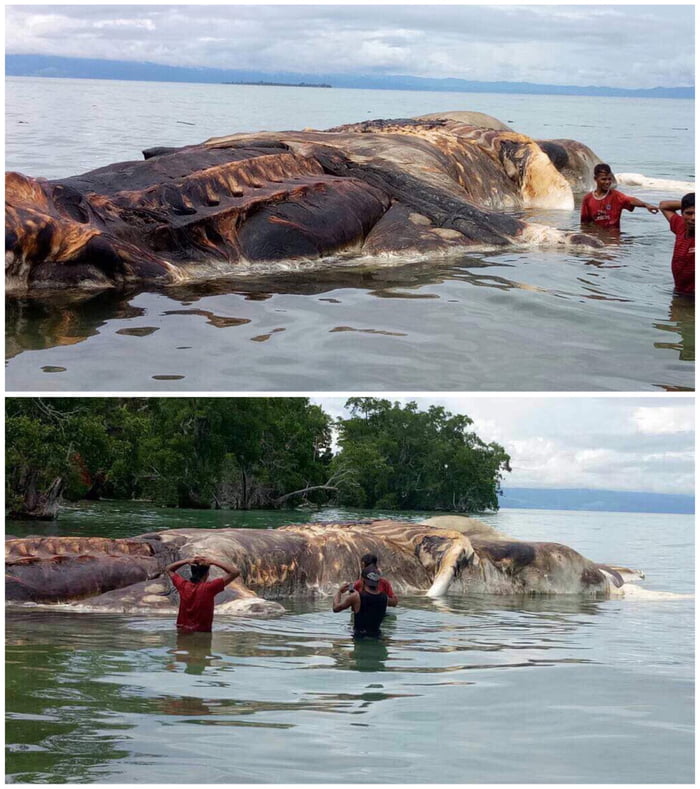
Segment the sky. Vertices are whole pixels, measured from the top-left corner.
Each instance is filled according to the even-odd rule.
[[[473,421],[472,430],[487,443],[494,441],[502,445],[511,456],[512,472],[505,475],[504,487],[563,488],[584,488],[693,495],[694,491],[694,406],[692,398],[668,396],[659,397],[501,396],[454,395],[443,397],[411,397],[380,395],[386,399],[403,403],[414,400],[423,411],[433,404],[443,406],[452,414],[467,414]],[[345,397],[319,397],[311,399],[333,417],[348,416],[344,409]]]
[[[391,74],[484,81],[532,82],[541,84],[643,88],[694,85],[694,5],[507,5],[503,4],[401,5],[271,5],[254,3],[246,5],[10,5],[6,7],[6,52],[10,54],[38,54],[153,62],[166,65],[315,73]]]

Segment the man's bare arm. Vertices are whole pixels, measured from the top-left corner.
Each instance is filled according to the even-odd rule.
[[[638,207],[646,208],[649,212],[654,214],[659,212],[659,207],[652,204],[647,203],[635,197],[631,197],[630,201],[633,206]]]
[[[664,215],[669,221],[681,208],[681,200],[664,200],[659,203],[659,208]]]
[[[345,583],[336,592],[334,597],[332,610],[337,613],[351,607],[355,613],[359,610],[360,598],[359,594],[352,588],[352,583]],[[343,600],[342,595],[347,592],[349,592]]]
[[[168,574],[173,574],[181,567],[189,564],[192,562],[189,560],[182,560],[169,564],[165,569]]]
[[[202,557],[198,557],[203,563],[218,567],[223,570],[227,574],[223,577],[226,585],[227,585],[236,578],[240,576],[240,570],[234,565],[224,563],[209,559],[205,559]]]

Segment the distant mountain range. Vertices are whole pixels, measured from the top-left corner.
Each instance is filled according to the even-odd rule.
[[[557,489],[507,488],[499,499],[500,508],[529,509],[580,510],[620,512],[694,514],[694,497],[690,495],[583,489]]]
[[[267,72],[201,67],[197,68],[161,65],[156,63],[92,59],[39,55],[9,55],[5,57],[6,76],[73,78],[198,83],[271,83],[295,85],[302,83],[323,83],[338,88],[433,91],[441,92],[495,93],[554,95],[575,95],[616,97],[694,99],[694,87],[657,87],[649,89],[632,89],[591,86],[552,85],[521,82],[484,82],[450,78],[438,79],[399,75],[304,74],[287,72]]]

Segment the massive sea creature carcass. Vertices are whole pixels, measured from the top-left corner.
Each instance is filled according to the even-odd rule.
[[[336,265],[340,260],[439,255],[455,250],[493,249],[514,244],[600,245],[590,236],[523,221],[516,213],[529,206],[571,210],[575,194],[587,188],[597,156],[583,144],[569,140],[536,141],[479,112],[446,112],[411,119],[370,121],[319,131],[314,130],[236,134],[180,148],[155,148],[144,151],[145,160],[117,163],[73,177],[47,180],[12,172],[6,173],[6,291],[23,294],[54,288],[105,288],[127,283],[169,284],[234,274],[254,265],[320,260]]]
[[[295,596],[331,595],[341,583],[358,577],[361,555],[370,552],[380,555],[383,570],[399,594],[441,596],[448,594],[511,594],[534,595],[561,594],[606,597],[619,593],[627,581],[644,577],[639,571],[595,563],[561,543],[514,541],[480,521],[464,518],[437,518],[424,523],[383,520],[346,523],[316,523],[287,526],[272,530],[248,529],[172,529],[125,539],[90,537],[43,537],[11,538],[6,541],[6,601],[11,604],[66,604],[84,611],[137,612],[172,612],[178,600],[164,568],[173,561],[202,555],[237,565],[242,573],[217,600],[219,613],[253,615],[281,613],[284,609],[280,601]]]

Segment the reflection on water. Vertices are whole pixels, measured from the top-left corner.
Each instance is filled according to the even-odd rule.
[[[386,661],[389,655],[388,645],[383,638],[365,638],[357,637],[353,639],[352,648],[350,655],[351,661],[349,667],[358,671],[371,672],[386,671]]]
[[[8,389],[94,389],[96,378],[105,389],[159,389],[158,380],[168,387],[190,389],[195,378],[211,389],[306,390],[323,381],[325,390],[367,388],[370,383],[386,387],[386,356],[391,357],[397,388],[486,389],[588,389],[693,388],[692,363],[694,359],[694,303],[672,302],[670,320],[659,318],[668,311],[666,297],[659,293],[660,271],[655,248],[623,236],[613,251],[609,248],[585,253],[521,250],[409,263],[396,267],[370,267],[288,272],[272,277],[237,278],[154,290],[109,291],[73,297],[61,293],[36,299],[6,299],[6,336]]]
[[[80,614],[28,606],[6,611],[6,773],[10,782],[41,783],[410,783],[693,783],[694,601],[593,600],[570,596],[450,596],[439,599],[406,595],[384,621],[382,640],[353,641],[349,617],[332,613],[330,599],[284,600],[286,614],[270,619],[215,617],[212,634],[178,634],[174,615]],[[564,541],[599,561],[618,559],[646,570],[650,588],[693,592],[693,519],[688,516],[506,510],[486,517],[496,527],[519,538]],[[355,519],[389,513],[333,510],[316,513],[152,510],[135,503],[104,502],[77,507],[52,524],[8,524],[8,532],[126,536],[167,527],[266,527],[292,521]],[[426,513],[392,513],[420,520]],[[659,541],[659,532],[675,536]]]
[[[692,777],[692,643],[683,645],[670,633],[692,631],[692,605],[685,601],[641,627],[636,617],[619,602],[560,598],[408,598],[384,621],[384,638],[353,640],[348,619],[333,614],[328,600],[290,601],[287,615],[269,620],[216,617],[213,633],[183,634],[176,631],[173,617],[87,615],[31,609],[9,610],[6,617],[7,775],[14,782],[227,783],[237,782],[330,783],[532,782],[600,782],[613,776],[621,782],[691,781]],[[653,662],[661,650],[675,660],[674,674],[656,673]],[[618,736],[625,729],[614,756],[598,745]],[[509,741],[513,760],[503,760],[500,743]],[[357,775],[359,752],[369,772]],[[401,754],[404,770],[397,774],[394,753]],[[465,749],[480,756],[465,760]]]
[[[679,335],[679,340],[670,342],[656,342],[654,347],[671,349],[678,352],[678,358],[683,361],[695,361],[695,303],[693,298],[677,294],[674,295],[669,308],[668,323],[655,322],[654,327],[664,331]]]
[[[177,285],[163,289],[137,287],[78,293],[53,292],[28,298],[8,297],[6,303],[6,325],[8,336],[7,357],[10,358],[23,351],[76,343],[89,338],[110,321],[144,317],[145,309],[130,304],[140,292],[158,292],[184,308],[212,296],[229,296],[249,302],[263,302],[270,299],[274,293],[307,296],[319,295],[338,289],[358,287],[371,291],[376,297],[439,298],[435,295],[393,294],[392,289],[406,286],[419,287],[444,280],[440,275],[442,267],[431,261],[387,268],[360,270],[351,269],[320,269],[310,274],[304,271],[279,273],[266,277],[255,276],[223,278],[214,280]],[[216,315],[205,309],[171,309],[162,311],[163,315],[196,315],[205,318],[210,325],[222,328],[250,323],[249,319]],[[117,333],[145,336],[156,331],[156,326],[131,329],[120,329]],[[478,267],[486,264],[475,259],[469,263]]]
[[[130,298],[134,295],[133,291],[109,291],[97,293],[57,294],[40,298],[6,298],[6,357],[11,358],[27,350],[36,350],[79,343],[94,335],[111,320],[132,319],[142,317],[143,309],[130,305]]]
[[[434,280],[436,270],[427,263],[393,269],[361,272],[329,270],[319,270],[312,275],[302,272],[275,274],[274,279],[255,277],[221,279],[175,286],[161,290],[138,287],[79,293],[54,292],[30,298],[7,297],[6,302],[6,357],[11,358],[27,350],[37,350],[79,343],[97,334],[112,321],[141,319],[147,311],[131,303],[142,292],[157,292],[183,308],[213,296],[231,296],[233,302],[263,302],[271,298],[273,293],[312,296],[347,287],[373,288],[380,283],[383,288],[374,295],[383,294],[384,290],[408,284],[418,287]],[[168,309],[161,312],[163,316],[200,316],[210,325],[220,328],[241,326],[251,322],[250,318],[221,315],[203,309]],[[137,326],[117,329],[116,334],[145,338],[159,329],[155,326]]]
[[[180,670],[178,664],[183,664],[185,673],[192,674],[202,674],[207,667],[211,666],[216,659],[211,653],[212,647],[212,632],[204,632],[185,633],[178,631],[176,637],[176,643],[173,653],[173,662],[165,667],[174,671]]]
[[[162,313],[164,315],[196,315],[206,318],[208,323],[219,328],[227,328],[233,326],[238,326],[250,323],[250,319],[230,317],[218,316],[209,311],[200,309],[184,309],[182,310],[167,310]]]

